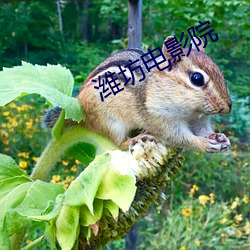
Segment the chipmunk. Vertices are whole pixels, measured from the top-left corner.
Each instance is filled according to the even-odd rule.
[[[228,139],[223,133],[214,133],[210,120],[210,114],[226,114],[230,112],[232,106],[227,87],[224,77],[217,65],[204,53],[203,42],[199,45],[199,51],[192,49],[189,57],[185,56],[177,63],[173,63],[173,59],[169,53],[163,42],[162,52],[166,58],[171,60],[171,67],[159,72],[156,66],[148,72],[140,57],[146,53],[138,49],[126,49],[112,55],[93,70],[86,79],[77,97],[86,114],[86,120],[81,124],[89,129],[103,134],[110,138],[114,143],[120,146],[126,147],[133,139],[128,139],[132,130],[140,129],[144,131],[141,137],[149,135],[163,144],[172,146],[197,148],[197,149],[208,152],[218,152],[226,149],[231,145]],[[134,71],[135,75],[135,80],[134,85],[128,83],[123,90],[115,95],[111,95],[102,101],[98,90],[93,87],[97,84],[92,81],[94,79],[98,81],[98,76],[103,79],[106,71],[116,72],[118,76],[119,66],[123,69],[130,61],[140,60],[135,65],[140,65],[146,75],[144,81],[139,81],[142,77],[142,72],[139,70]],[[162,69],[168,65],[168,59],[159,65]],[[127,78],[131,77],[131,73],[127,70],[125,74]],[[120,77],[117,82],[124,83],[124,78]],[[187,54],[187,49],[183,49],[183,53]],[[165,42],[172,38],[168,36]]]

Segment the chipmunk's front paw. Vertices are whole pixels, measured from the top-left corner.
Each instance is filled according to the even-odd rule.
[[[218,152],[227,150],[230,146],[230,142],[229,140],[224,134],[220,133],[213,133],[215,134],[211,134],[208,139],[208,147],[207,152]]]

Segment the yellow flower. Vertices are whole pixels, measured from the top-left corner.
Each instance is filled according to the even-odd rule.
[[[71,167],[71,171],[76,172],[77,172],[77,168],[76,165],[74,165]]]
[[[25,158],[29,158],[29,152],[21,152],[17,154],[19,155],[17,156]]]
[[[234,156],[237,155],[237,150],[233,150],[235,151],[232,151],[232,153]]]
[[[247,222],[246,223],[244,227],[244,230],[246,234],[250,234],[250,222],[249,221]]]
[[[197,237],[197,240],[196,238],[194,242],[197,247],[200,247],[201,243],[199,239]]]
[[[26,127],[27,129],[31,129],[33,125],[33,123],[31,119],[30,121],[26,122]]]
[[[19,154],[18,152],[18,157],[23,157],[23,153],[21,151]]]
[[[17,109],[20,113],[20,111],[24,111],[30,109],[32,109],[32,107],[26,104],[19,106],[17,106]]]
[[[226,162],[221,162],[221,165],[226,167],[227,165],[228,167],[228,163]]]
[[[78,160],[75,160],[75,164],[79,165],[80,164],[82,163]]]
[[[28,163],[25,161],[21,161],[20,163],[19,161],[19,165],[22,169],[26,169],[28,167]]]
[[[234,218],[235,223],[238,224],[243,220],[243,218],[242,214],[238,214],[240,215],[235,215]]]
[[[71,182],[76,178],[73,176],[67,176],[66,179],[67,182]]]
[[[38,161],[39,157],[32,157],[33,161],[36,162]]]
[[[224,219],[223,217],[220,221],[220,224],[225,224],[226,223],[228,219],[224,217]]]
[[[58,183],[59,182],[61,177],[59,176],[61,175],[53,175],[52,178],[51,182],[54,183]]]
[[[5,116],[9,116],[9,112],[7,111],[5,112],[3,112],[4,117]]]
[[[239,204],[239,199],[237,196],[235,200],[232,204],[231,207],[231,209],[235,209]]]
[[[238,205],[239,204],[235,201],[234,201],[231,206],[231,209],[235,209]]]
[[[247,204],[249,200],[249,199],[248,195],[244,195],[243,200],[244,203]]]
[[[214,193],[210,193],[209,195],[210,199],[210,203],[212,204],[216,201],[214,201],[215,197]]]
[[[182,214],[187,217],[189,217],[192,213],[192,209],[189,207],[184,208],[182,210]]]
[[[62,164],[65,166],[68,166],[69,163],[66,161],[62,160]]]
[[[186,250],[186,247],[182,246],[179,250]]]
[[[11,121],[12,128],[13,127],[17,127],[18,125],[17,121],[15,119]]]
[[[189,196],[192,198],[195,192],[199,190],[199,187],[197,185],[193,185],[189,193]]]
[[[202,204],[204,206],[210,199],[208,196],[204,195],[200,195],[198,198],[200,204]]]
[[[17,106],[17,109],[20,113],[20,111],[24,111],[23,110],[22,106]]]
[[[68,189],[69,183],[65,182],[64,181],[63,186],[66,191],[67,187]]]
[[[3,141],[3,142],[5,145],[9,145],[9,139],[8,138],[4,138]]]
[[[8,105],[12,108],[15,108],[16,106],[16,104],[12,102],[13,103],[11,103]]]
[[[7,132],[3,130],[0,130],[0,133],[1,137],[9,138],[7,137],[9,136]]]

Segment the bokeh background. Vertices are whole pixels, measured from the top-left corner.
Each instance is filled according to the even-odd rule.
[[[202,0],[198,1],[186,0],[175,1],[171,0],[143,0],[142,9],[142,49],[161,47],[166,37],[172,35],[180,38],[182,31],[187,35],[187,29],[209,20],[219,39],[216,43],[209,40],[205,51],[219,66],[225,75],[233,102],[233,109],[230,115],[213,117],[215,129],[219,129],[229,137],[232,145],[230,151],[218,154],[208,154],[193,150],[183,151],[186,158],[182,171],[172,183],[172,188],[165,191],[165,200],[153,205],[146,215],[137,223],[137,243],[133,245],[139,249],[250,249],[249,193],[250,189],[250,135],[250,61],[249,57],[250,49],[250,1],[222,0]],[[0,68],[18,65],[23,61],[42,65],[59,63],[70,69],[75,79],[76,92],[92,69],[111,54],[128,46],[128,4],[126,0],[115,1],[107,0],[64,0],[26,1],[16,0],[14,1],[0,1]],[[35,95],[19,99],[0,109],[0,153],[9,154],[29,173],[49,139],[49,134],[41,130],[40,119],[47,106],[43,99]],[[51,182],[63,184],[66,189],[69,184],[84,168],[82,164],[65,156],[58,164],[51,177]],[[105,249],[125,249],[125,238],[105,246]],[[29,242],[36,238],[40,231],[34,227],[25,240]],[[41,249],[49,249],[45,243]]]

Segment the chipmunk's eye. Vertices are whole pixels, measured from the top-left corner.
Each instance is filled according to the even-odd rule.
[[[190,76],[190,79],[192,83],[196,86],[199,86],[200,87],[204,85],[204,78],[202,74],[198,72],[194,72],[196,73],[192,73]]]

